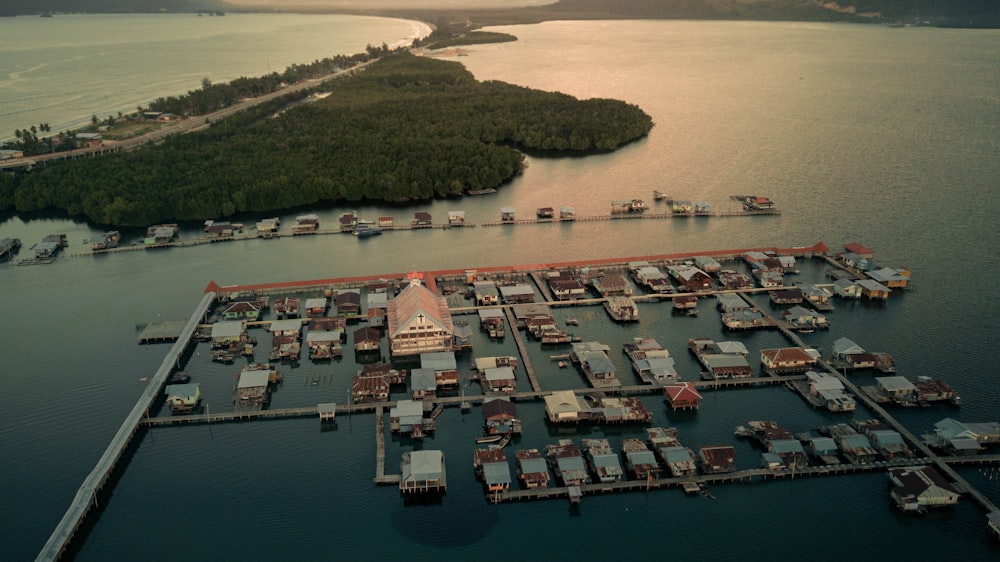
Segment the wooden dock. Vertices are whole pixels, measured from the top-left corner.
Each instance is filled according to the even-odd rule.
[[[663,478],[630,480],[617,482],[585,484],[578,486],[584,495],[596,495],[612,493],[645,491],[670,488],[683,489],[685,485],[698,485],[742,483],[758,480],[788,479],[881,471],[893,467],[931,464],[931,459],[895,459],[897,460],[863,464],[846,464],[778,470],[759,468],[726,473],[693,475]],[[568,487],[513,490],[487,495],[487,500],[493,503],[559,498],[568,497]]]
[[[517,347],[524,367],[533,391],[540,391],[541,387],[538,381],[519,330],[516,327],[516,322],[511,306],[505,306],[504,311]]]
[[[139,344],[144,344],[168,342],[176,342],[182,334],[187,321],[164,321],[162,322],[151,322],[144,326],[137,339]]]
[[[727,211],[711,211],[684,213],[663,212],[617,213],[604,215],[576,216],[569,218],[554,217],[548,218],[515,219],[511,220],[487,221],[480,224],[485,227],[525,225],[604,221],[619,220],[656,220],[703,217],[740,217],[781,215],[781,211],[777,209],[765,209],[750,211],[745,210]]]
[[[847,390],[860,400],[874,413],[894,430],[899,433],[910,446],[924,455],[928,460],[928,464],[932,464],[948,478],[964,490],[988,513],[997,510],[996,505],[954,470],[950,464],[960,457],[954,457],[947,459],[938,455],[926,444],[895,418],[877,402],[859,388],[825,359],[820,358],[817,365],[839,379]],[[786,339],[794,345],[801,347],[807,347],[799,335],[783,326],[778,325],[778,329]],[[758,308],[765,316],[771,318],[767,312]]]
[[[226,412],[207,412],[203,414],[197,414],[151,417],[142,418],[141,424],[146,427],[174,425],[178,424],[234,422],[264,419],[284,419],[298,417],[319,417],[319,412],[316,406],[306,407],[274,409],[246,410],[237,410]]]
[[[380,406],[376,408],[376,436],[376,474],[374,480],[375,485],[399,485],[401,474],[396,474],[385,475],[385,447],[384,424],[384,408]]]
[[[160,397],[167,379],[178,365],[189,345],[194,345],[192,337],[199,321],[215,301],[216,293],[210,292],[205,294],[186,324],[179,338],[167,353],[158,369],[112,439],[92,470],[81,485],[67,510],[36,558],[40,561],[53,561],[62,557],[93,507],[98,506],[98,498],[103,488],[110,480],[115,469],[142,426],[142,421],[156,399]]]
[[[272,239],[318,235],[351,235],[353,231],[344,231],[338,227],[332,228],[318,229],[306,232],[282,231],[270,232],[265,236],[259,235],[254,227],[248,227],[243,233],[225,237],[200,236],[147,245],[140,242],[99,250],[89,250],[66,254],[70,257],[92,256],[104,254],[151,250],[162,248],[183,248],[217,243]],[[620,220],[655,220],[700,217],[743,217],[781,215],[780,209],[767,209],[752,211],[713,211],[697,213],[654,213],[648,212],[585,216],[579,216],[572,219],[549,218],[543,219],[526,219],[510,221],[488,221],[480,224],[485,227],[495,226],[566,223]],[[401,231],[464,228],[475,228],[478,224],[471,222],[462,223],[404,224],[380,227],[383,232],[397,230]],[[27,265],[39,263],[51,263],[52,259],[22,259],[17,265]]]

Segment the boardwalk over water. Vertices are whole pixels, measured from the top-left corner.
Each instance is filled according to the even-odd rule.
[[[997,507],[984,495],[954,470],[947,459],[938,455],[925,443],[891,415],[885,408],[859,389],[856,385],[834,367],[826,360],[821,358],[818,363],[826,371],[840,380],[846,389],[863,402],[874,413],[896,431],[913,447],[918,450],[940,471],[949,479],[954,482],[978,503],[988,513],[997,511]],[[787,329],[782,323],[775,323],[779,330],[787,340],[800,347],[808,347],[796,333]],[[755,307],[767,317],[773,319],[765,310]]]
[[[675,487],[679,488],[686,484],[694,484],[705,486],[712,484],[747,482],[757,479],[790,479],[806,477],[837,475],[883,470],[898,466],[915,466],[929,464],[929,459],[899,459],[891,461],[878,462],[869,464],[846,464],[800,468],[795,470],[783,470],[777,471],[762,468],[715,474],[701,474],[689,476],[658,478],[647,480],[627,480],[618,482],[585,484],[578,486],[584,495],[592,495],[621,492],[645,491]],[[487,500],[495,503],[568,497],[568,487],[554,487],[519,490],[513,490],[487,495]]]
[[[200,320],[215,300],[215,293],[206,293],[183,329],[181,336],[164,358],[159,368],[128,415],[91,472],[83,482],[68,509],[37,557],[37,561],[51,561],[60,558],[92,508],[97,505],[98,494],[108,481],[113,471],[132,442],[144,418],[155,401],[160,395],[167,379],[180,361],[187,348],[193,341],[192,337]]]
[[[247,227],[243,233],[225,237],[204,236],[181,239],[149,245],[138,243],[100,250],[83,251],[66,254],[70,257],[92,256],[100,254],[150,250],[162,248],[179,248],[197,246],[208,244],[317,235],[352,235],[353,231],[346,231],[338,228],[328,228],[305,232],[281,231],[268,233],[264,236],[254,232],[254,227]],[[497,226],[598,221],[620,220],[686,218],[695,217],[739,217],[779,215],[780,211],[776,209],[755,211],[727,211],[692,214],[656,213],[602,215],[586,217],[579,217],[574,220],[544,219],[521,220],[510,222],[484,222],[481,226]],[[405,224],[380,227],[382,232],[397,231],[446,229],[463,228],[475,228],[478,224],[470,222],[461,223]]]
[[[384,424],[384,407],[378,406],[376,409],[376,426],[375,430],[376,444],[376,474],[374,480],[375,485],[394,485],[399,484],[401,478],[400,474],[385,475],[385,447]]]
[[[302,407],[174,415],[141,418],[141,426],[161,426],[287,419],[305,417],[319,417],[317,406]],[[553,392],[549,389],[509,393],[489,393],[482,395],[444,396],[424,399],[424,403],[438,408],[459,405],[463,402],[477,404],[494,397],[510,398],[516,401],[528,401],[539,400]],[[691,381],[692,386],[700,390],[716,390],[775,385],[804,380],[805,375],[790,375],[704,381]],[[570,389],[576,395],[595,395],[618,394],[633,395],[662,393],[663,385],[629,385],[608,389],[582,388]],[[396,401],[384,401],[350,404],[337,404],[336,414],[346,414],[374,412],[378,417],[381,410],[395,406]]]
[[[541,387],[537,379],[532,365],[519,331],[516,327],[516,322],[511,306],[505,306],[504,311],[518,350],[521,357],[521,361],[527,374],[531,386],[534,391],[539,391]]]
[[[180,367],[181,358],[194,340],[192,336],[214,301],[218,289],[213,282],[158,370],[92,471],[82,484],[66,513],[39,554],[37,560],[56,560],[63,554],[92,508],[97,505],[98,495],[140,428],[165,425],[320,417],[316,406],[267,410],[221,412],[172,416],[148,417],[150,409],[173,370]],[[799,468],[793,471],[755,469],[728,473],[580,486],[584,494],[657,489],[687,484],[700,485],[766,479],[831,475],[880,470],[895,466],[933,464],[989,512],[996,509],[992,502],[957,473],[951,466],[1000,462],[1000,455],[977,455],[966,457],[940,457],[825,360],[820,360],[819,365],[841,381],[846,387],[924,456],[919,459],[904,459],[861,465],[850,464]],[[399,484],[400,474],[385,474],[385,446],[384,423],[385,409],[395,405],[394,401],[337,405],[336,413],[372,412],[376,414],[376,484]],[[226,288],[227,291],[298,291],[338,285],[351,286],[364,280],[387,278],[380,276],[303,281]],[[804,374],[692,382],[701,391],[780,384],[803,380]],[[537,400],[552,392],[541,389],[509,306],[504,306],[505,312],[533,390],[510,395],[515,400]],[[568,488],[510,491],[489,495],[488,500],[500,502],[568,496]],[[657,394],[662,392],[662,385],[634,385],[610,389],[578,388],[572,391],[578,395],[631,394]],[[440,397],[426,400],[427,405],[439,408],[467,403],[479,403],[495,394]],[[676,259],[687,254],[601,260],[587,264],[599,267],[615,267],[631,261]],[[529,272],[535,269],[548,269],[581,265],[573,263],[479,269],[485,271]],[[811,247],[797,247],[789,249],[764,249],[787,255],[813,256],[824,247],[821,243]],[[605,298],[574,301],[549,301],[541,304],[552,306],[599,305]],[[704,296],[722,293],[736,293],[752,304],[747,295],[772,289],[750,288],[699,293]],[[794,345],[806,347],[800,338],[780,323],[775,324],[783,336]],[[693,253],[725,259],[753,249]],[[669,300],[670,295],[644,295],[632,299]],[[452,270],[428,273],[433,276],[460,275],[465,271]],[[753,306],[769,318],[769,312]]]

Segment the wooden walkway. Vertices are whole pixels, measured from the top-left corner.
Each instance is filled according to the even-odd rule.
[[[948,478],[962,488],[988,513],[998,510],[997,506],[953,469],[949,464],[959,457],[947,459],[938,455],[932,450],[926,444],[895,418],[878,403],[860,389],[826,360],[821,358],[818,363],[823,369],[840,380],[844,386],[848,390],[864,403],[869,409],[896,431],[916,450],[920,451],[931,463]],[[778,325],[779,331],[792,343],[800,347],[807,347],[798,334],[789,330],[785,326]],[[771,318],[769,314],[757,307],[766,317]]]
[[[245,229],[244,233],[223,238],[217,237],[202,236],[149,245],[141,243],[135,243],[102,250],[92,250],[69,253],[69,257],[93,256],[101,254],[151,250],[161,248],[178,248],[198,246],[208,244],[318,235],[349,235],[353,232],[340,230],[339,224],[337,228],[328,228],[305,232],[282,231],[268,233],[268,236],[260,236],[252,226]],[[573,222],[584,222],[618,220],[659,219],[702,217],[739,217],[779,215],[780,211],[776,209],[756,211],[726,211],[688,214],[660,213],[642,213],[603,215],[579,217],[572,220],[548,219],[530,219],[511,221],[491,221],[482,223],[482,226],[497,226]],[[381,227],[380,231],[395,231],[465,228],[476,228],[476,223],[467,222],[460,224],[443,223],[427,224],[404,224]]]
[[[617,213],[604,215],[582,216],[576,216],[572,218],[563,218],[559,217],[487,221],[480,224],[485,227],[565,223],[622,220],[649,220],[680,219],[700,217],[740,217],[780,215],[781,211],[777,209],[766,209],[768,210],[748,211],[743,210],[733,211],[710,211],[693,213],[653,212],[647,211],[639,213]]]
[[[400,474],[385,475],[385,447],[384,424],[384,408],[380,406],[376,408],[376,473],[374,480],[375,485],[390,485],[399,484],[401,476]]]
[[[305,407],[217,412],[199,414],[171,415],[141,418],[140,424],[145,427],[233,422],[264,420],[273,420],[304,417],[318,417],[319,413],[316,406]],[[519,391],[511,394],[498,394],[451,396],[429,398],[424,401],[435,406],[432,417],[436,417],[444,407],[460,404],[466,402],[475,404],[496,396],[505,396],[517,401],[539,400],[553,392],[545,390]],[[771,386],[793,381],[805,380],[803,374],[766,377],[753,377],[741,379],[724,379],[713,381],[691,381],[698,390],[721,390],[746,387]],[[629,385],[607,389],[595,389],[590,387],[571,389],[576,395],[601,394],[661,394],[663,385]],[[395,401],[351,403],[349,404],[338,404],[335,411],[338,415],[343,414],[374,412],[378,415],[379,410],[396,405]]]
[[[298,417],[316,417],[320,415],[316,406],[307,407],[274,409],[246,410],[223,412],[215,412],[200,414],[165,416],[143,418],[141,424],[146,427],[196,423],[213,423],[246,421],[262,419],[284,419]]]
[[[538,381],[520,333],[516,326],[516,322],[514,316],[511,306],[504,306],[505,315],[520,355],[522,363],[526,372],[533,391],[540,391],[541,387]]]
[[[878,471],[893,467],[925,465],[931,463],[930,459],[898,459],[891,461],[878,462],[869,464],[845,464],[802,468],[794,470],[771,470],[762,468],[715,474],[705,474],[677,477],[657,478],[650,480],[630,480],[611,483],[584,484],[579,486],[584,495],[595,495],[609,493],[645,491],[675,487],[680,488],[689,483],[701,485],[749,482],[754,480],[785,479],[839,475]],[[488,501],[495,503],[568,497],[568,487],[555,487],[518,490],[511,490],[497,494],[487,494]]]
[[[97,505],[98,495],[106,484],[139,430],[143,420],[154,402],[161,394],[166,381],[175,368],[179,367],[181,359],[189,345],[193,345],[193,336],[198,323],[215,300],[215,293],[206,293],[186,324],[178,340],[164,358],[159,368],[89,474],[81,485],[69,507],[36,558],[39,561],[54,561],[62,556],[93,507]]]

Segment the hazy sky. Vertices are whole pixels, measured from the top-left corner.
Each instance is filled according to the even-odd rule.
[[[238,6],[255,7],[253,6],[287,8],[304,7],[313,8],[328,7],[351,8],[395,8],[399,7],[418,8],[444,8],[467,7],[492,8],[503,8],[551,4],[557,0],[227,0],[227,3]]]

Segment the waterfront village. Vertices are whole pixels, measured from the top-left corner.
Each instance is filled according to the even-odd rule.
[[[834,252],[822,243],[806,248],[721,252],[618,263],[570,264],[557,268],[444,272],[306,285],[290,284],[250,287],[208,287],[215,298],[193,331],[191,341],[210,348],[211,361],[235,364],[232,412],[206,412],[199,409],[200,388],[186,369],[171,369],[162,394],[169,412],[141,420],[146,426],[309,414],[334,423],[339,412],[375,411],[378,466],[375,483],[398,486],[403,493],[437,493],[447,489],[443,450],[404,451],[398,473],[386,473],[384,423],[387,411],[389,431],[414,441],[435,434],[439,414],[447,407],[482,411],[482,431],[472,452],[474,472],[491,502],[563,496],[574,502],[591,493],[678,485],[690,492],[708,493],[708,484],[745,479],[882,470],[889,472],[891,496],[900,509],[911,512],[956,502],[967,486],[955,484],[953,464],[997,459],[986,450],[1000,442],[1000,422],[959,422],[950,414],[942,417],[931,433],[917,438],[892,418],[887,407],[927,407],[936,401],[959,407],[962,399],[946,381],[896,374],[891,352],[867,350],[847,337],[838,338],[828,351],[805,345],[798,334],[828,328],[836,299],[886,300],[909,285],[910,271],[876,264],[873,250],[853,242]],[[522,430],[517,404],[542,399],[548,424],[649,424],[652,416],[638,395],[659,394],[671,412],[698,411],[704,391],[778,384],[798,394],[809,407],[846,413],[863,401],[878,417],[794,432],[771,420],[749,420],[734,433],[760,445],[759,468],[737,471],[733,446],[688,447],[674,427],[646,427],[647,439],[627,438],[617,445],[606,439],[560,439],[543,449],[505,450]],[[687,348],[702,368],[695,376],[679,373],[670,351],[650,336],[623,342],[583,341],[569,331],[581,319],[567,315],[560,324],[552,314],[555,309],[592,313],[595,306],[617,323],[641,323],[639,302],[658,302],[680,315],[698,314],[714,307],[726,331],[777,330],[790,345],[760,350],[757,358],[740,341],[720,341],[692,335]],[[358,364],[346,404],[326,403],[307,408],[269,409],[270,398],[283,384],[282,364],[336,360],[350,354]],[[545,346],[556,369],[576,369],[581,382],[572,389],[545,390],[525,347]],[[514,338],[518,355],[479,356],[470,341],[475,329],[492,339]],[[792,281],[802,261],[822,261],[827,283],[799,283]],[[608,354],[618,345],[632,367],[632,376],[618,373]],[[855,386],[849,374],[863,369],[880,372],[872,386]],[[152,325],[141,341],[175,338]],[[757,294],[784,308],[775,314],[750,296]],[[471,354],[469,372],[460,372],[456,356]],[[518,372],[523,372],[531,390],[518,390]],[[270,349],[257,351],[258,338],[270,340]],[[384,360],[383,339],[392,360]]]
[[[361,218],[356,211],[342,213],[334,228],[322,228],[318,214],[298,215],[291,228],[282,230],[279,217],[260,219],[253,226],[227,220],[208,220],[204,222],[203,235],[182,240],[178,223],[155,224],[146,228],[144,236],[134,243],[124,241],[122,231],[107,231],[85,241],[88,250],[71,254],[76,256],[173,247],[182,247],[221,242],[325,234],[352,234],[361,239],[396,230],[477,227],[475,223],[466,220],[465,211],[448,211],[447,221],[437,222],[428,211],[416,211],[409,222],[399,222],[391,215],[381,215],[375,220]],[[519,218],[515,208],[506,206],[499,209],[498,220],[483,222],[480,226],[503,226],[548,223],[600,221],[622,219],[652,219],[761,216],[781,214],[772,201],[765,197],[753,195],[734,195],[729,198],[738,205],[737,209],[716,210],[707,202],[674,199],[658,191],[653,191],[654,204],[663,204],[661,209],[652,208],[638,198],[611,201],[608,214],[580,216],[572,206],[562,206],[558,212],[552,207],[537,208],[533,218]],[[17,265],[51,264],[70,245],[65,234],[50,234],[30,247],[31,254],[16,260]],[[0,262],[14,260],[21,250],[22,242],[19,238],[0,238]],[[496,193],[495,188],[467,193],[473,195]]]
[[[142,428],[205,423],[256,423],[307,416],[334,428],[342,417],[372,415],[376,464],[373,485],[395,487],[403,497],[443,496],[450,478],[479,478],[486,502],[496,503],[562,497],[577,505],[588,495],[670,488],[715,499],[710,486],[758,480],[830,476],[870,471],[885,472],[889,498],[903,512],[920,513],[968,498],[984,508],[986,527],[1000,534],[998,509],[956,471],[954,467],[999,462],[1000,420],[959,420],[960,396],[947,381],[897,373],[891,350],[870,350],[845,335],[824,350],[804,343],[802,334],[831,328],[834,309],[851,302],[892,307],[893,295],[909,288],[911,271],[878,263],[873,250],[857,242],[833,249],[821,242],[811,246],[729,250],[555,264],[442,271],[224,287],[212,282],[188,321],[150,323],[138,334],[138,344],[174,343],[118,435],[133,436]],[[653,425],[654,408],[662,408],[668,419],[698,419],[706,392],[747,392],[769,386],[799,395],[803,407],[837,413],[866,410],[871,418],[790,429],[773,419],[749,419],[713,443],[691,444],[677,428]],[[600,317],[617,326],[644,327],[648,311],[662,311],[677,321],[715,316],[729,339],[687,334],[687,350],[671,349],[650,335],[615,341],[578,336]],[[297,367],[302,363],[355,368],[339,397],[330,392],[325,402],[273,408]],[[94,469],[51,541],[67,540],[94,506],[94,492],[106,482],[132,437],[114,441]],[[437,433],[448,430],[438,417],[449,407],[483,420],[466,458],[455,460],[433,445]],[[893,408],[935,408],[937,423],[918,437],[893,417]],[[202,401],[206,387],[219,396],[218,377],[201,377],[198,369],[215,364],[230,370],[227,406]],[[589,436],[576,440],[571,429],[614,425],[640,428],[617,440]],[[752,350],[738,336],[768,330],[786,344]],[[519,447],[526,427],[550,427],[545,446]],[[298,385],[332,384],[337,375],[299,375]],[[752,442],[755,459],[739,458],[731,439]],[[509,354],[482,353],[479,348],[513,340]],[[632,372],[619,372],[612,358],[619,352]],[[804,268],[814,272],[813,279],[796,280]],[[855,384],[863,372],[874,384]],[[401,460],[389,467],[387,452]]]

